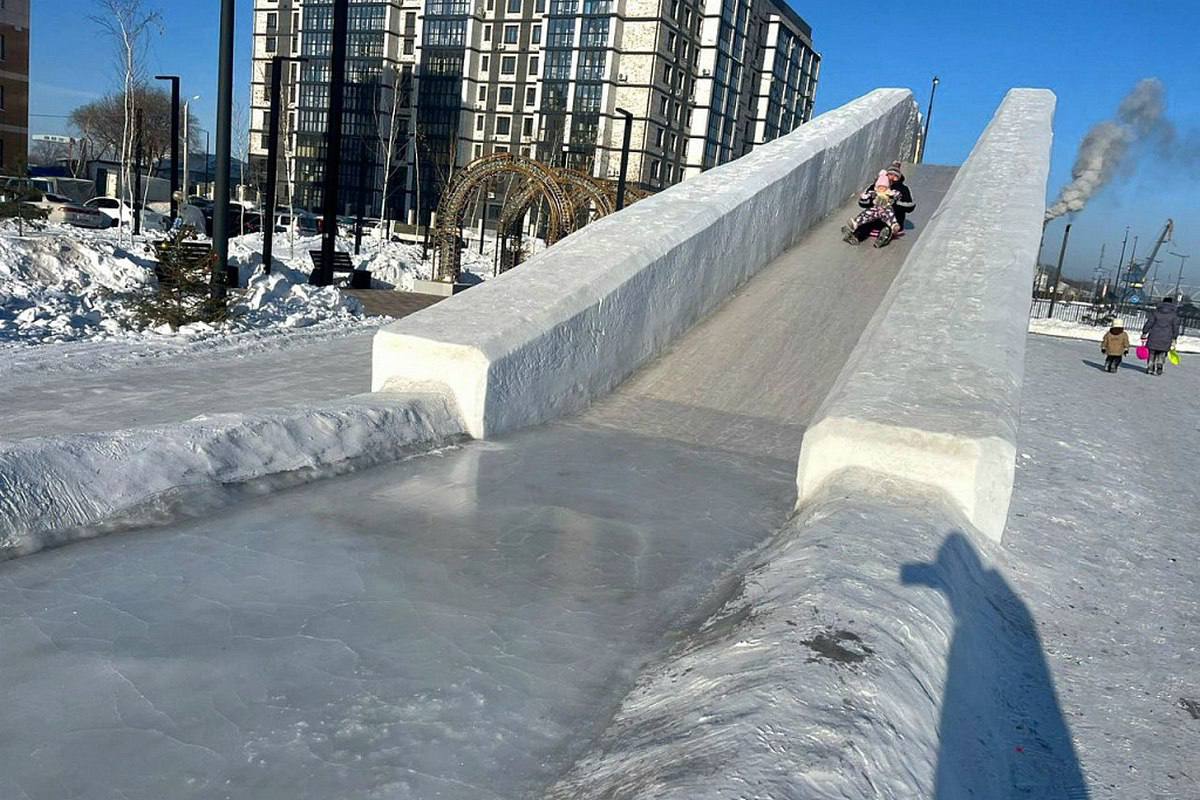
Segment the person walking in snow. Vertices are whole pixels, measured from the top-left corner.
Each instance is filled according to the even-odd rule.
[[[1164,365],[1168,352],[1173,349],[1181,331],[1181,322],[1173,296],[1167,296],[1148,315],[1142,333],[1142,342],[1150,350],[1150,359],[1147,366],[1147,374],[1162,375]]]
[[[884,247],[902,230],[906,214],[915,208],[911,193],[906,184],[898,162],[894,162],[887,169],[880,172],[874,184],[867,187],[859,197],[859,204],[864,210],[842,227],[843,240],[855,246],[868,236],[871,228],[877,225],[882,225],[875,243],[875,247]]]
[[[1105,371],[1110,373],[1118,370],[1122,362],[1123,356],[1127,356],[1130,346],[1130,340],[1128,334],[1124,329],[1123,320],[1118,319],[1113,321],[1111,329],[1104,335],[1101,346],[1101,350],[1106,356]]]

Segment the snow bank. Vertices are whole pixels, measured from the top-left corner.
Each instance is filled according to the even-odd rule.
[[[17,556],[98,533],[85,528],[157,501],[177,490],[219,484],[238,483],[277,474],[346,466],[351,462],[374,463],[399,456],[408,448],[433,445],[460,436],[464,426],[452,404],[437,393],[374,393],[327,404],[251,414],[228,414],[199,417],[186,423],[104,433],[30,439],[0,445],[0,559]]]
[[[1030,318],[1028,328],[1029,333],[1100,342],[1107,331],[1107,328],[1054,319],[1038,318]],[[1184,336],[1178,340],[1177,350],[1182,353],[1200,353],[1200,337]],[[1131,341],[1135,346],[1138,342],[1138,331],[1130,329],[1129,332]]]
[[[1002,536],[1012,489],[1029,296],[1044,211],[1055,95],[1045,90],[1014,89],[1010,91],[955,179],[937,212],[911,251],[896,280],[804,438],[798,468],[798,502],[803,505],[839,470],[856,467],[934,486],[948,493],[977,528],[998,541]]]
[[[278,261],[269,291],[261,291],[261,279],[253,277],[261,264],[261,236],[231,239],[231,262],[240,269],[242,286],[252,283],[250,297],[234,305],[229,320],[219,325],[192,324],[175,331],[166,326],[147,330],[135,330],[134,297],[154,285],[155,254],[149,240],[141,238],[126,246],[113,231],[83,231],[66,226],[49,224],[20,237],[8,227],[0,228],[0,344],[38,345],[123,339],[131,341],[177,337],[193,340],[222,337],[249,330],[285,330],[322,323],[327,327],[361,327],[364,323],[360,302],[342,299],[336,289],[307,286],[308,269],[299,269],[298,259]]]
[[[590,225],[512,271],[385,328],[375,335],[372,388],[402,388],[412,382],[439,381],[456,397],[472,436],[484,437],[576,411],[617,384],[728,297],[731,292],[842,203],[882,164],[911,154],[917,110],[909,91],[884,88],[824,115],[740,159],[707,172]]]
[[[123,296],[143,289],[152,282],[152,255],[145,243],[138,243],[127,249],[112,238],[97,235],[78,237],[54,225],[22,237],[0,234],[0,342],[44,343],[103,338],[122,333],[131,322],[132,313]]]
[[[920,798],[1083,798],[1088,796],[1031,614],[991,561],[990,542],[978,550],[966,534],[971,525],[941,496],[919,485],[895,483],[864,472],[843,474],[835,493],[818,496],[756,560],[756,565],[732,587],[719,611],[677,647],[670,659],[644,673],[590,753],[547,793],[549,800],[724,800],[728,798],[821,798],[889,800]]]

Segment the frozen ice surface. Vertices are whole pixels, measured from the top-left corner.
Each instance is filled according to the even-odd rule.
[[[783,520],[790,492],[790,466],[575,425],[561,425],[494,443],[482,443],[265,498],[210,520],[88,542],[7,563],[0,570],[0,656],[4,677],[0,697],[0,773],[16,797],[239,798],[510,798],[547,781],[564,768],[620,699],[640,663],[658,654],[696,608],[697,597]]]

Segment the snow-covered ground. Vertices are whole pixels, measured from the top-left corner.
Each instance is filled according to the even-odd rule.
[[[1030,318],[1029,323],[1029,331],[1033,333],[1058,337],[1100,342],[1107,331],[1108,327],[1087,325],[1077,322],[1043,318]],[[1200,353],[1200,336],[1183,336],[1178,341],[1177,350],[1182,353]],[[1140,329],[1130,328],[1129,332],[1132,344],[1137,345]]]

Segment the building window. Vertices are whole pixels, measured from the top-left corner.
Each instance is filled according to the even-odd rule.
[[[0,84],[0,110],[6,110],[6,93],[5,89],[6,87],[2,84]]]
[[[475,131],[483,131],[485,123],[485,115],[477,115],[476,118]]]
[[[508,0],[507,7],[507,11],[511,14],[519,14],[522,9],[522,0]]]
[[[410,38],[405,38],[403,46],[403,53],[407,55],[412,55],[414,52],[414,39]]]
[[[481,158],[483,153],[483,146],[480,144],[475,144],[473,150],[473,158],[477,159]]]
[[[526,89],[525,106],[534,106],[536,102],[536,90],[533,86]]]
[[[266,14],[266,32],[276,32],[278,25],[278,14],[275,12],[270,12]]]
[[[670,64],[665,64],[664,67],[662,80],[669,86],[671,82],[672,72],[672,68]]]
[[[483,26],[482,40],[485,42],[490,42],[492,33],[492,25],[488,24]]]
[[[668,116],[668,101],[666,96],[659,96],[659,113],[664,116]]]
[[[531,150],[528,146],[520,147],[520,152],[522,156],[527,157],[531,157]]]
[[[670,30],[667,34],[667,50],[673,53],[676,48],[678,38],[676,33]]]
[[[661,162],[658,160],[651,160],[651,167],[650,171],[652,179],[657,180],[660,178],[661,172]]]
[[[539,69],[539,60],[538,56],[530,56],[528,64],[528,74],[532,76],[537,76]]]
[[[277,37],[273,36],[267,36],[265,39],[265,51],[268,53],[275,53],[277,48]]]
[[[533,118],[526,116],[523,121],[522,131],[524,135],[528,137],[533,135]]]
[[[506,116],[502,116],[496,118],[496,135],[509,135],[511,132],[511,118]]]
[[[482,103],[486,102],[488,93],[488,85],[479,85],[477,93],[477,101]]]
[[[534,27],[531,32],[531,42],[534,44],[540,44],[541,42],[542,29],[540,25]]]
[[[510,106],[513,104],[514,94],[514,87],[510,86],[503,86],[499,88],[499,104],[505,106]]]
[[[507,145],[498,144],[494,146],[494,152],[499,153],[508,153],[509,149]]]
[[[663,146],[664,138],[664,128],[656,128],[655,141],[655,146],[660,148]]]
[[[501,75],[514,75],[516,72],[516,56],[503,56],[501,62]]]
[[[504,25],[504,44],[517,44],[519,40],[519,25]]]
[[[481,57],[481,70],[485,72],[489,71],[490,63],[490,57],[486,54]]]

